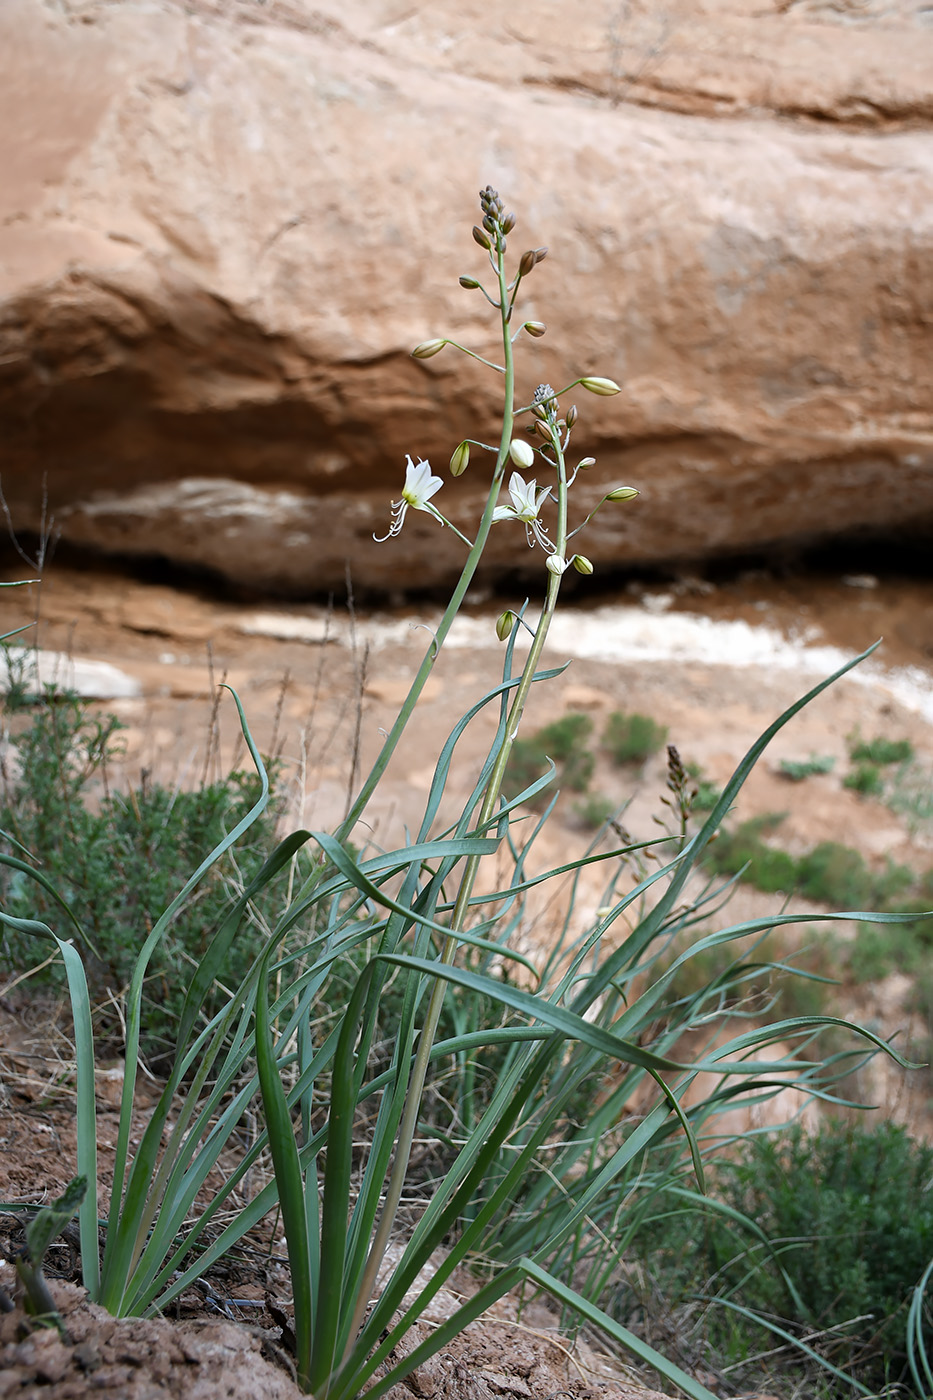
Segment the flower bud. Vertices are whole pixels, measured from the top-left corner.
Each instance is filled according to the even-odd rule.
[[[551,430],[548,424],[545,420],[537,419],[534,425],[534,430],[544,439],[549,443],[551,440]]]
[[[446,339],[434,339],[421,343],[411,352],[412,357],[423,360],[430,358],[438,353],[445,347],[448,342]]]
[[[534,254],[535,264],[542,262],[546,257],[548,253],[548,249],[547,246],[534,250]]]
[[[548,556],[546,563],[547,569],[553,574],[560,576],[568,567],[567,562],[563,557],[555,553]]]
[[[534,250],[528,250],[522,256],[519,265],[519,274],[523,277],[528,275],[535,266],[536,258]]]
[[[578,412],[575,406],[573,404],[568,411],[566,418],[566,426],[571,430],[574,426],[578,417]]]
[[[458,446],[453,453],[450,459],[449,468],[452,476],[459,477],[466,469],[469,463],[470,455],[470,447],[468,442],[464,439]]]
[[[524,468],[530,468],[534,463],[534,451],[528,443],[520,439],[513,439],[509,446],[509,454],[513,463],[517,466]]]
[[[587,470],[596,464],[596,457],[588,456],[580,460],[577,470]]]
[[[580,383],[584,388],[593,393],[602,396],[611,396],[620,392],[620,387],[613,381],[607,378],[589,376],[581,379]]]
[[[605,496],[603,500],[615,502],[623,502],[634,498],[639,495],[638,490],[631,487],[623,486],[614,489]]]
[[[467,276],[460,276],[458,280],[461,287],[465,289],[478,289],[481,284],[477,279]]]
[[[524,328],[527,333],[535,338],[541,338],[546,332],[546,326],[544,322],[528,320],[524,324]]]
[[[489,237],[483,230],[475,225],[472,230],[472,235],[476,243],[481,247],[488,251],[491,249],[491,243]]]
[[[501,227],[504,234],[510,233],[514,227],[516,222],[516,218],[514,212],[509,212],[502,221]]]
[[[492,214],[486,214],[483,219],[482,224],[483,228],[490,234],[494,234],[496,230],[496,220]]]
[[[578,573],[588,576],[593,574],[594,570],[594,565],[588,558],[579,554],[575,554],[571,561],[574,568]]]
[[[508,639],[514,626],[515,616],[511,611],[507,610],[500,615],[496,622],[496,633],[499,640],[504,641]]]

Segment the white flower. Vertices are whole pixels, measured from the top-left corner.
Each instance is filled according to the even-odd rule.
[[[400,501],[392,501],[392,511],[390,527],[386,535],[381,537],[372,536],[378,542],[383,542],[390,537],[398,535],[401,531],[408,508],[427,512],[444,523],[438,511],[430,504],[430,500],[444,483],[441,478],[432,474],[429,462],[421,459],[416,466],[408,454],[405,483]]]
[[[509,492],[512,501],[511,505],[495,507],[493,523],[509,520],[518,520],[524,523],[529,544],[533,547],[536,542],[549,552],[553,552],[554,546],[547,537],[546,530],[538,518],[541,506],[550,493],[550,489],[545,487],[538,491],[535,479],[527,484],[518,472],[513,472],[509,486]]]

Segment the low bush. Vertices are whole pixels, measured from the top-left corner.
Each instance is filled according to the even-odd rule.
[[[779,771],[782,776],[793,782],[801,782],[812,776],[825,775],[832,771],[836,759],[832,756],[820,756],[812,755],[806,760],[782,760],[779,766]]]
[[[916,876],[908,867],[889,863],[882,873],[873,872],[859,852],[836,842],[822,842],[810,852],[798,858],[768,843],[764,837],[776,831],[786,814],[767,813],[741,823],[733,832],[722,832],[707,854],[707,864],[718,874],[733,875],[767,893],[797,893],[816,902],[837,905],[853,910],[879,910],[889,908],[895,898],[913,885]]]
[[[794,1337],[808,1337],[811,1348],[853,1379],[823,1377],[819,1393],[847,1398],[857,1389],[875,1396],[885,1385],[904,1384],[902,1394],[924,1399],[914,1385],[908,1362],[908,1316],[913,1294],[933,1256],[933,1149],[888,1122],[874,1127],[830,1118],[810,1137],[798,1126],[773,1136],[747,1138],[735,1156],[717,1162],[709,1203],[663,1196],[638,1233],[633,1251],[663,1306],[680,1311],[702,1298],[704,1329],[714,1364],[730,1364],[735,1378],[762,1389],[762,1359],[780,1340],[768,1327],[772,1322]],[[631,1278],[616,1287],[612,1309],[620,1319],[632,1321],[644,1306],[642,1291]],[[790,1387],[805,1360],[785,1351],[781,1366]],[[933,1318],[927,1315],[920,1331],[925,1348],[933,1347]],[[752,1357],[754,1369],[741,1369]]]
[[[531,785],[544,774],[550,761],[556,766],[556,785],[577,792],[585,792],[595,765],[594,754],[583,746],[593,729],[593,722],[587,715],[570,713],[538,730],[528,738],[519,738],[513,743],[502,790],[512,798]],[[552,788],[546,788],[532,799],[529,806],[544,807],[552,794]]]
[[[797,884],[797,864],[789,853],[769,845],[763,838],[776,830],[785,817],[786,813],[767,813],[743,822],[733,831],[723,831],[707,852],[707,863],[718,875],[741,875],[742,880],[765,892],[791,893]]]
[[[871,740],[854,742],[849,749],[850,757],[854,762],[884,766],[906,762],[914,757],[914,748],[909,740],[891,740],[881,735]]]
[[[123,1035],[117,1010],[155,913],[164,909],[190,872],[252,808],[260,792],[257,775],[238,772],[190,791],[168,788],[145,777],[139,786],[124,793],[107,789],[107,765],[119,743],[119,721],[112,715],[98,715],[77,695],[48,691],[40,701],[5,716],[16,730],[15,759],[3,783],[0,816],[3,849],[44,878],[39,885],[24,868],[0,864],[0,901],[8,915],[61,924],[63,898],[82,929],[81,951],[96,1012],[96,1028],[104,1044]],[[237,847],[236,856],[214,867],[196,896],[178,916],[150,960],[140,1029],[141,1049],[152,1070],[160,1070],[171,1051],[191,972],[200,962],[233,893],[250,882],[274,846],[278,804],[273,802]],[[230,951],[223,973],[227,986],[236,986],[254,959],[263,939],[257,923],[249,922]],[[20,973],[36,964],[35,938],[0,924],[0,953],[9,970]],[[259,906],[270,911],[283,892],[281,882],[265,891]],[[207,992],[202,1012],[209,1018],[223,994],[218,987]],[[64,986],[63,968],[58,961],[42,974],[46,981]]]
[[[882,797],[886,788],[879,764],[871,762],[861,762],[849,773],[843,778],[843,786],[847,789],[858,793],[863,796]]]
[[[617,711],[609,715],[601,743],[609,752],[614,762],[620,765],[635,765],[643,763],[661,749],[667,737],[667,729],[652,718],[638,713],[629,714]]]

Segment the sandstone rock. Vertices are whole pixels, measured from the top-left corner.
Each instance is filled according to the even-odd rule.
[[[0,31],[0,475],[16,528],[39,529],[44,491],[66,542],[210,570],[239,585],[302,594],[344,587],[348,563],[356,586],[389,591],[446,583],[459,569],[463,546],[424,515],[410,515],[401,539],[375,545],[402,482],[406,451],[443,463],[461,437],[495,433],[498,379],[450,350],[423,364],[408,358],[418,340],[445,334],[494,354],[494,328],[478,295],[458,288],[457,274],[483,271],[470,235],[477,189],[490,180],[520,217],[513,249],[550,244],[551,258],[529,279],[526,313],[549,322],[549,336],[523,347],[518,393],[590,372],[617,378],[624,392],[610,401],[574,394],[583,418],[574,444],[600,461],[575,490],[582,511],[620,480],[640,487],[638,502],[601,512],[587,532],[585,552],[601,566],[688,558],[869,529],[928,531],[933,524],[933,418],[929,399],[933,272],[933,24],[922,0],[778,0],[772,12],[744,0],[549,6],[518,0],[503,9],[481,0],[412,9],[387,0],[4,0]],[[541,554],[526,552],[518,527],[502,526],[491,541],[490,571],[540,574]],[[469,533],[483,485],[479,461],[443,494],[451,517]]]

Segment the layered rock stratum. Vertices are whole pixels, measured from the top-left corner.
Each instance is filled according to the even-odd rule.
[[[415,342],[447,335],[494,355],[496,327],[478,293],[459,288],[458,274],[480,275],[483,259],[470,237],[479,187],[492,182],[519,218],[512,249],[550,245],[550,255],[529,280],[525,314],[548,322],[548,335],[522,350],[519,394],[595,372],[623,385],[614,400],[573,395],[582,415],[574,445],[599,463],[574,489],[580,514],[620,481],[640,488],[638,502],[597,516],[582,547],[601,566],[667,562],[868,531],[933,531],[933,11],[925,0],[671,0],[671,4],[461,0],[455,7],[370,0],[2,0],[0,33],[0,483],[16,528],[40,529],[44,501],[72,545],[209,569],[248,588],[310,594],[342,586],[349,566],[356,586],[387,591],[444,584],[458,571],[463,547],[424,515],[410,515],[401,539],[375,544],[402,483],[406,452],[442,465],[461,437],[495,435],[499,379],[450,349],[423,364],[409,358]],[[514,525],[493,532],[488,571],[541,570]],[[444,494],[452,518],[468,531],[485,485],[480,460]]]

